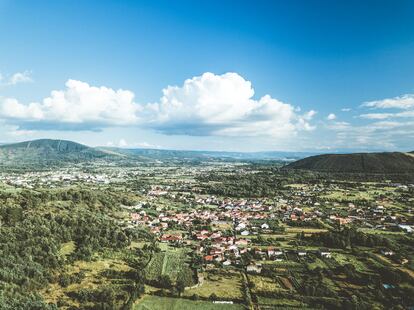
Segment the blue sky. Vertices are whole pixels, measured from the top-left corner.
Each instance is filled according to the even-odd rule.
[[[414,5],[412,1],[241,1],[233,1],[36,1],[0,0],[0,141],[8,142],[47,137],[70,139],[92,145],[110,145],[128,147],[256,151],[265,150],[310,150],[323,151],[350,150],[413,150],[414,126]]]

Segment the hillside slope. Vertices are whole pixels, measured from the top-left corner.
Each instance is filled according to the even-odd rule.
[[[414,156],[412,153],[390,152],[385,152],[383,153],[366,153],[344,154],[327,154],[308,157],[292,163],[286,166],[288,168],[309,170],[325,172],[367,173],[378,173],[389,174],[414,172]]]
[[[4,167],[25,166],[35,166],[60,165],[69,162],[73,163],[108,157],[110,155],[104,152],[75,142],[63,140],[41,139],[40,140],[28,141],[19,143],[3,145],[0,146],[0,165]]]

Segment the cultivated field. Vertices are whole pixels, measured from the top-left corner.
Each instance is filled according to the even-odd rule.
[[[202,310],[238,310],[245,309],[245,307],[241,305],[235,304],[217,304],[210,301],[194,301],[186,299],[170,298],[166,297],[150,296],[145,296],[134,306],[134,310],[195,310],[193,309]]]

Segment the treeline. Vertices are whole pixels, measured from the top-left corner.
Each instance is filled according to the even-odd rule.
[[[357,246],[374,247],[379,246],[391,249],[397,249],[398,245],[389,238],[379,235],[373,234],[369,234],[359,231],[355,228],[351,227],[346,227],[340,230],[331,230],[327,232],[320,233],[314,234],[308,238],[315,243],[320,244],[326,247],[331,248],[340,248],[344,249],[349,248],[353,246]]]

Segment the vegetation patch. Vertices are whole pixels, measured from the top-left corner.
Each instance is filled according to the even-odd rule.
[[[195,310],[193,309],[202,310],[241,310],[246,308],[242,305],[236,304],[225,304],[213,303],[213,301],[196,301],[185,299],[164,297],[152,296],[145,296],[134,305],[134,310]]]
[[[185,296],[190,296],[197,295],[203,298],[210,298],[214,294],[218,298],[224,300],[243,300],[242,289],[242,278],[239,272],[233,271],[228,272],[210,273],[204,273],[204,280],[202,284],[198,287],[186,290],[184,293]]]

